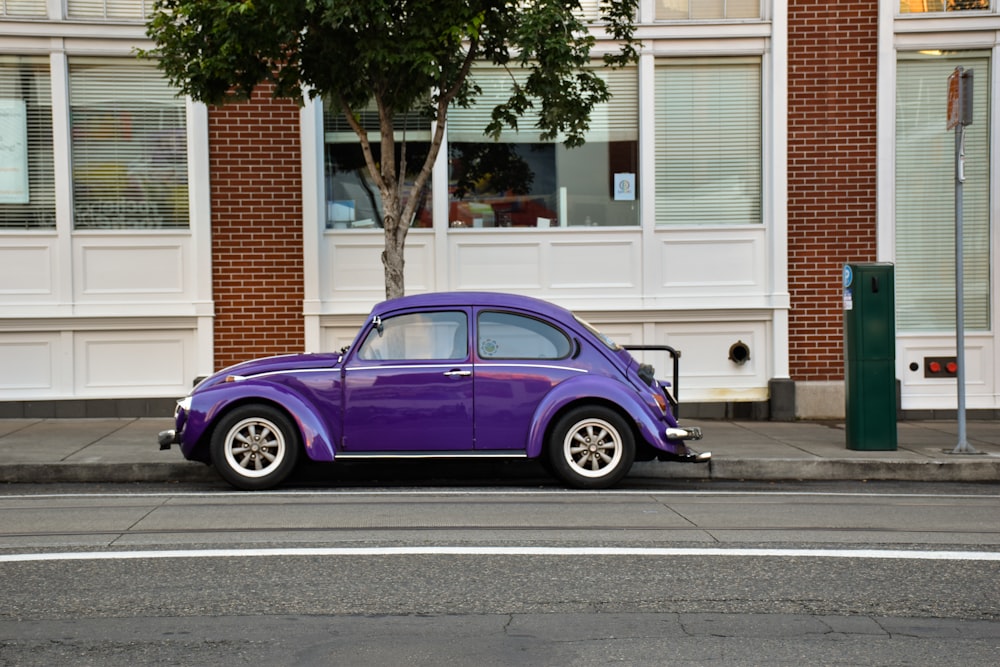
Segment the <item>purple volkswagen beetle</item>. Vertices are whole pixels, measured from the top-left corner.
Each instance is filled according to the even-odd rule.
[[[701,429],[679,427],[671,408],[673,401],[666,383],[654,380],[651,367],[639,364],[628,352],[565,309],[535,298],[497,293],[453,292],[409,296],[380,303],[373,309],[352,345],[339,353],[278,356],[234,365],[203,380],[176,407],[176,428],[159,434],[161,450],[178,442],[185,458],[213,464],[227,481],[239,489],[267,489],[284,481],[303,454],[314,461],[396,458],[540,458],[566,483],[577,488],[606,488],[622,480],[635,460],[708,461],[710,454],[690,451],[684,441],[701,439]]]

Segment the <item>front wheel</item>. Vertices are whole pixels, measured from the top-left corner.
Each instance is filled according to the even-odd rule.
[[[214,431],[211,442],[211,452],[214,465],[225,480],[239,489],[256,490],[271,488],[281,483],[292,471],[296,464],[300,447],[298,433],[286,415],[276,408],[266,405],[248,405],[237,408],[223,418]]]
[[[616,411],[600,406],[583,406],[572,410],[558,419],[552,431],[548,448],[549,460],[557,476],[572,487],[590,489],[608,488],[618,482],[630,471],[635,455],[634,435],[628,424]]]

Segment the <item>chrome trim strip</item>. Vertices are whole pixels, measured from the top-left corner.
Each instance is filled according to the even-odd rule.
[[[504,450],[462,451],[458,450],[454,451],[444,450],[440,451],[421,451],[407,452],[403,451],[381,452],[348,452],[340,451],[335,453],[334,460],[376,460],[409,459],[495,459],[501,458],[522,459],[528,458],[526,452],[521,450],[502,451]]]

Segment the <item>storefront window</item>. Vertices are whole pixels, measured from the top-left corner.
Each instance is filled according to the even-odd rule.
[[[367,166],[358,137],[338,110],[326,104],[324,111],[326,229],[369,229],[383,226],[383,210],[380,192]],[[430,147],[430,119],[413,111],[395,119],[395,161],[400,166],[405,156],[406,170],[403,187],[404,202],[411,191],[411,187],[424,164]],[[381,161],[380,129],[377,110],[371,109],[361,112],[358,116],[360,123],[369,133],[373,158],[377,165]],[[430,194],[431,190],[431,178],[421,192],[412,227],[432,227]]]
[[[504,227],[635,226],[639,224],[638,167],[637,75],[635,68],[599,71],[608,84],[614,97],[593,110],[585,145],[570,149],[558,141],[540,141],[531,110],[518,121],[520,132],[505,130],[498,142],[483,134],[493,108],[510,96],[510,72],[484,69],[473,72],[473,78],[483,91],[471,108],[452,107],[448,119],[449,197],[449,225],[453,227]]]
[[[762,158],[761,72],[759,58],[661,61],[657,67],[655,81],[656,119],[656,224],[752,224],[761,222]]]
[[[55,224],[55,208],[51,89],[48,59],[12,56],[0,56],[0,228],[53,228]]]
[[[900,0],[900,14],[949,12],[962,11],[972,11],[976,10],[983,11],[990,9],[990,0]]]
[[[965,128],[965,182],[963,186],[964,293],[965,325],[971,330],[988,330],[990,317],[990,172],[989,165],[991,80],[989,52],[899,53],[897,61],[895,219],[897,326],[902,331],[947,331],[955,328],[955,130],[947,130],[947,79],[959,65],[974,72],[973,123]]]
[[[129,60],[71,58],[69,64],[69,87],[74,225],[76,229],[147,228],[183,228],[188,226],[189,214],[187,168],[185,103],[168,84],[153,64],[142,64]]]
[[[723,19],[744,19],[760,17],[760,0],[656,0],[656,20],[700,20]]]

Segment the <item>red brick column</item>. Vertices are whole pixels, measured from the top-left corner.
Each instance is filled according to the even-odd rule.
[[[790,311],[790,373],[793,381],[835,381],[843,378],[843,310],[841,272],[844,263],[876,259],[876,119],[878,3],[819,3],[808,0],[789,0],[788,163],[788,232]]]
[[[301,351],[304,347],[301,149],[298,108],[294,102],[272,100],[269,91],[257,92],[250,101],[209,108],[209,148],[211,181],[213,289],[215,305],[215,364],[217,369],[248,358]]]

